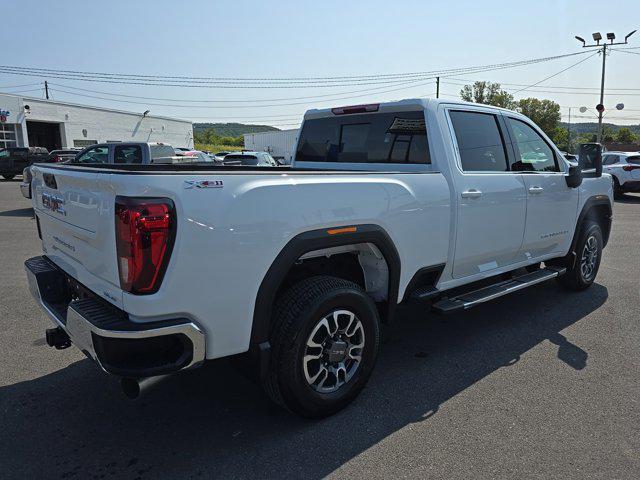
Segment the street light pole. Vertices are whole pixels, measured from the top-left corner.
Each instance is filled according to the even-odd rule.
[[[602,56],[602,70],[601,81],[600,98],[599,105],[604,105],[604,96],[605,74],[606,61],[607,49],[606,43],[602,48],[601,52]],[[602,143],[602,127],[604,108],[598,108],[598,121],[597,142]]]
[[[602,55],[602,68],[601,79],[600,100],[598,106],[596,107],[598,112],[598,119],[597,142],[601,144],[602,138],[602,125],[604,109],[604,92],[607,49],[614,45],[628,44],[628,38],[636,32],[636,29],[625,36],[624,42],[614,42],[615,38],[615,33],[607,33],[606,36],[609,43],[600,43],[603,38],[600,32],[596,32],[592,34],[592,38],[597,43],[593,44],[587,45],[585,40],[579,36],[575,36],[576,39],[582,43],[582,48],[599,48]]]

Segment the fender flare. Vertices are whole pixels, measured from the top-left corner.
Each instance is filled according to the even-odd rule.
[[[393,242],[385,230],[378,225],[372,224],[354,225],[357,231],[331,235],[326,228],[308,231],[298,234],[289,241],[275,258],[260,284],[255,302],[250,344],[254,346],[268,342],[273,306],[279,289],[287,274],[301,256],[310,251],[339,246],[363,243],[370,243],[375,245],[383,255],[387,263],[389,274],[387,318],[391,319],[397,303],[401,267],[400,258]]]
[[[606,212],[604,220],[606,223],[602,232],[603,236],[603,248],[607,244],[611,229],[612,215],[612,206],[609,197],[605,195],[595,195],[586,200],[578,216],[571,244],[568,252],[565,256],[558,259],[549,260],[549,263],[557,264],[569,268],[573,268],[577,259],[576,246],[582,225],[592,209],[598,206],[605,206]]]

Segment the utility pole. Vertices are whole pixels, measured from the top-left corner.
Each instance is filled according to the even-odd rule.
[[[604,110],[604,95],[605,73],[607,49],[614,45],[628,44],[628,38],[636,32],[636,29],[625,36],[624,42],[614,42],[615,38],[615,33],[607,33],[606,36],[609,43],[600,43],[603,38],[600,32],[596,32],[591,35],[596,44],[587,45],[585,40],[579,36],[575,36],[576,39],[582,43],[582,48],[599,48],[602,56],[602,68],[601,79],[600,100],[596,108],[598,112],[598,121],[597,142],[601,144],[602,138],[602,125]]]
[[[49,94],[48,83],[45,79],[44,86],[45,84],[45,95],[47,100],[49,100]]]
[[[568,107],[569,112],[568,113],[568,130],[567,128],[568,133],[567,148],[568,153],[571,153],[571,107]]]
[[[440,86],[440,76],[436,77],[436,98],[439,98]]]

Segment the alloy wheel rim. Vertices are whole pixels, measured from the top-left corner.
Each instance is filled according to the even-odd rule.
[[[303,372],[308,385],[318,393],[333,393],[349,382],[357,371],[362,361],[362,355],[365,343],[364,328],[361,321],[353,312],[343,309],[337,309],[322,317],[313,329],[306,342],[303,360]]]
[[[598,242],[594,235],[588,237],[583,249],[580,264],[581,273],[585,281],[590,281],[595,275],[596,265],[598,257]]]

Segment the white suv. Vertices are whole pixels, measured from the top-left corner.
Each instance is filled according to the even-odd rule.
[[[616,197],[620,197],[624,192],[635,192],[640,191],[640,152],[607,152],[603,157],[603,171],[612,175],[614,186],[614,193]]]

